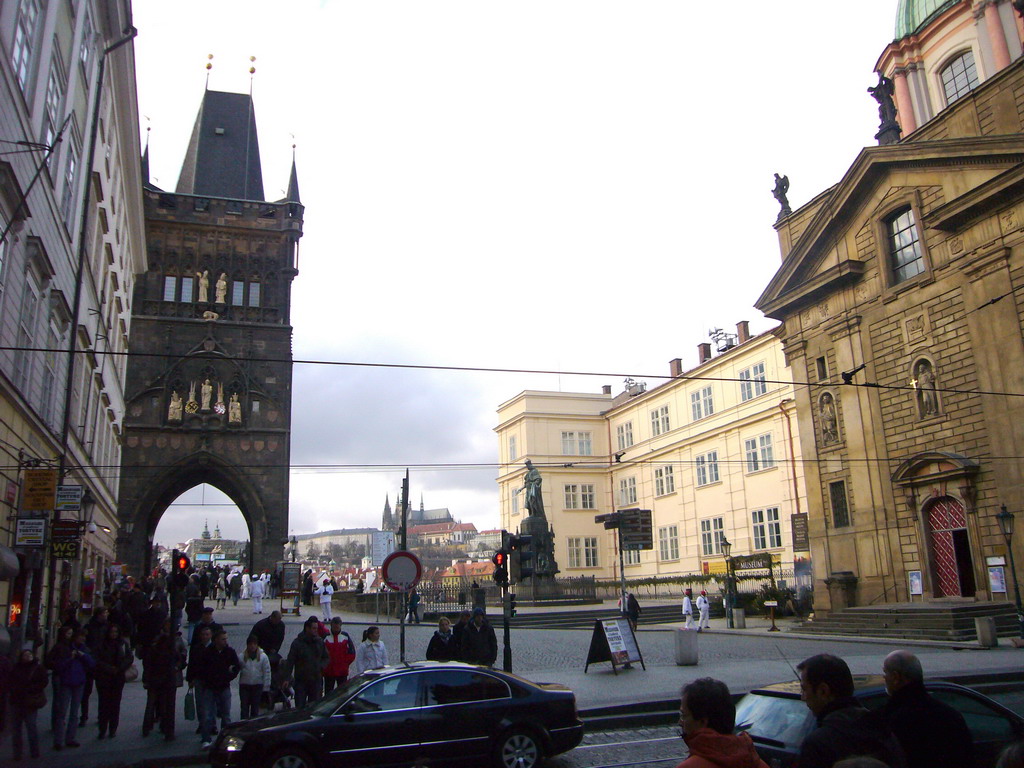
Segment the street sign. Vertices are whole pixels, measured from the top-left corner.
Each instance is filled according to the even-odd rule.
[[[28,510],[53,510],[55,503],[55,495],[58,476],[57,469],[26,469],[24,473],[24,479],[22,495],[22,508]]]
[[[51,523],[51,551],[54,558],[70,560],[77,559],[79,555],[81,532],[78,521],[68,520],[58,520]]]
[[[15,546],[27,546],[40,547],[44,545],[45,541],[45,532],[46,520],[43,518],[19,518],[17,522]]]
[[[395,533],[392,531],[375,531],[372,533],[371,552],[371,561],[373,566],[380,567],[388,556],[395,551]]]
[[[59,512],[75,512],[80,511],[83,494],[83,486],[79,485],[58,485],[56,491],[55,504],[54,509]]]
[[[619,528],[621,546],[625,550],[653,549],[653,520],[651,510],[631,509],[620,511],[622,521]]]
[[[418,583],[422,574],[422,566],[417,556],[409,551],[397,551],[390,554],[384,561],[382,568],[382,577],[387,586],[395,591],[406,592],[411,591]]]

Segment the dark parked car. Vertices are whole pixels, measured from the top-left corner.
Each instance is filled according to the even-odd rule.
[[[412,766],[418,759],[433,767],[463,764],[504,768],[536,768],[546,757],[568,751],[579,744],[584,733],[573,692],[562,685],[531,682],[517,676],[487,668],[459,663],[419,662],[370,671],[356,677],[314,705],[238,723],[225,729],[216,741],[210,758],[214,768],[341,768],[345,766]]]
[[[736,716],[737,730],[745,730],[750,734],[761,758],[773,768],[788,768],[794,764],[805,736],[815,727],[815,718],[801,698],[799,681],[771,685],[750,691],[738,703]],[[926,681],[925,687],[935,698],[948,704],[963,715],[974,740],[974,768],[992,768],[1002,747],[1011,741],[1024,736],[1024,719],[1005,707],[972,689],[952,683],[940,681]],[[883,676],[854,676],[855,695],[867,709],[878,710],[888,701]]]

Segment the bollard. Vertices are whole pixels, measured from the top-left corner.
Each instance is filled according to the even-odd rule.
[[[739,608],[733,608],[733,629],[746,629],[745,620],[745,609]]]
[[[683,629],[675,629],[675,661],[678,666],[690,666],[698,664],[698,639],[699,635],[696,631]]]
[[[979,646],[984,647],[996,647],[998,643],[994,616],[975,617],[976,634]]]

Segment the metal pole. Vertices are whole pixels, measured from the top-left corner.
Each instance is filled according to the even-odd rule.
[[[409,471],[407,468],[405,477],[402,484],[402,518],[400,536],[400,549],[407,552],[407,526],[409,502]],[[408,609],[408,593],[405,592],[401,601],[400,638],[400,662],[405,663],[406,640],[405,633],[405,620]]]
[[[727,606],[726,610],[727,628],[734,629],[733,609],[734,605],[733,599],[732,576],[732,559],[730,556],[727,560],[726,595],[727,595]]]
[[[512,672],[512,657],[510,639],[510,619],[509,615],[510,607],[508,601],[508,585],[501,585],[503,614],[503,640],[504,644],[503,655],[503,669],[507,672]]]
[[[1011,577],[1014,583],[1017,616],[1019,627],[1020,637],[1024,639],[1024,605],[1022,605],[1022,599],[1015,566],[1015,561],[1012,549],[1011,536],[1006,536],[1007,549],[1009,557],[1011,572]]]

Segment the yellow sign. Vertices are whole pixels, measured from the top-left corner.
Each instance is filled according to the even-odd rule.
[[[55,505],[55,498],[58,475],[58,471],[54,469],[25,469],[22,493],[22,510],[52,510]]]

